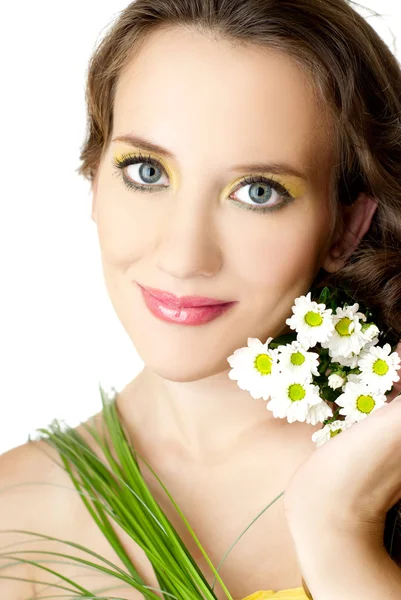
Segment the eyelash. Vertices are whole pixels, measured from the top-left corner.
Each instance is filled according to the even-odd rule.
[[[251,205],[235,199],[232,199],[236,204],[247,210],[264,213],[273,212],[287,205],[295,199],[285,187],[275,180],[271,178],[260,176],[250,176],[243,179],[233,192],[235,192],[244,185],[258,183],[267,184],[281,196],[282,200],[280,203],[273,206],[260,207]],[[144,162],[162,170],[164,174],[166,174],[164,169],[159,161],[150,156],[146,156],[141,153],[135,155],[129,154],[122,154],[121,159],[113,158],[112,164],[122,174],[123,180],[127,188],[132,190],[151,193],[168,186],[157,186],[156,189],[150,185],[140,185],[133,182],[126,178],[123,171],[128,166]]]

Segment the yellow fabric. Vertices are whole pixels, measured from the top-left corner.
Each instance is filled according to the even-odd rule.
[[[272,598],[274,600],[308,600],[308,597],[302,587],[294,588],[280,590],[276,592],[270,590],[258,591],[250,595],[242,600],[267,600]]]

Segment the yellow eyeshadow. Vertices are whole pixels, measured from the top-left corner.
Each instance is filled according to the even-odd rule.
[[[287,188],[291,195],[295,198],[302,196],[306,193],[307,185],[304,179],[293,176],[286,176],[283,178],[278,179],[278,182],[282,184],[283,186]],[[274,176],[271,178],[275,179]]]
[[[307,187],[306,181],[302,178],[290,175],[280,176],[279,175],[261,172],[252,174],[253,178],[262,177],[269,178],[281,184],[295,198],[302,196],[306,193]],[[124,157],[131,156],[136,156],[140,153],[146,156],[149,156],[160,162],[160,163],[166,171],[172,184],[175,188],[178,186],[179,178],[164,162],[162,158],[151,152],[139,149],[135,151],[131,150],[128,151],[120,150],[114,154],[115,161],[122,161]],[[234,191],[239,184],[249,175],[245,173],[240,178],[236,179],[234,183],[227,184],[223,191],[223,195],[229,195],[230,191],[228,190]]]
[[[301,197],[306,193],[307,187],[307,183],[303,178],[290,175],[286,176],[279,176],[275,174],[271,174],[264,172],[252,173],[252,177],[255,179],[263,177],[267,179],[271,179],[280,184],[295,198]],[[250,177],[245,174],[228,185],[223,189],[223,194],[229,195],[229,190],[234,191],[241,183],[245,178]]]
[[[144,156],[153,158],[159,162],[163,167],[167,173],[171,182],[173,183],[173,186],[176,186],[178,179],[170,169],[164,162],[162,158],[155,154],[151,152],[140,149],[136,150],[131,150],[126,151],[120,150],[114,153],[114,160],[121,162],[125,158],[138,156],[136,155],[141,154]],[[132,148],[131,146],[128,147]]]

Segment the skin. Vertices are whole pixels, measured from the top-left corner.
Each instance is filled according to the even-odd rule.
[[[119,78],[115,99],[113,139],[130,134],[145,137],[168,149],[176,158],[170,158],[113,140],[105,150],[93,183],[92,218],[97,227],[105,281],[114,309],[146,367],[126,388],[120,403],[128,431],[148,454],[160,452],[159,471],[173,458],[183,467],[223,465],[233,473],[239,456],[246,451],[252,460],[264,453],[271,437],[280,434],[280,443],[312,449],[311,434],[322,426],[275,419],[262,400],[256,401],[229,379],[227,357],[246,344],[249,336],[262,340],[283,333],[295,298],[306,293],[320,267],[335,271],[337,258],[356,241],[349,233],[329,239],[330,211],[328,184],[332,167],[331,130],[305,76],[289,57],[276,51],[267,52],[250,45],[241,47],[181,27],[161,29],[148,37],[139,54],[133,58]],[[163,322],[150,313],[133,281],[180,295],[197,294],[238,302],[228,313],[203,326],[187,326]],[[250,174],[246,169],[233,172],[234,164],[285,161],[306,174],[307,181],[285,175],[272,176],[296,195],[295,201],[271,213],[252,212],[234,203],[232,195],[251,205],[248,183],[237,189],[239,181]],[[128,189],[112,161],[122,154],[134,154],[140,151],[158,160],[163,168],[154,186],[161,186],[152,194]],[[375,210],[362,195],[345,216],[349,227],[362,236]],[[130,167],[130,177],[147,186],[134,167]],[[282,202],[278,193],[273,190],[270,204]]]

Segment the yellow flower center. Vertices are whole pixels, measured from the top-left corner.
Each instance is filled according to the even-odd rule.
[[[321,315],[321,314],[317,312],[310,311],[308,312],[307,312],[304,318],[305,321],[309,326],[314,327],[322,325],[323,319]]]
[[[373,372],[378,375],[382,376],[386,374],[388,372],[389,368],[389,367],[386,361],[381,359],[378,359],[374,362],[373,367]]]
[[[330,433],[330,438],[331,438],[337,435],[342,431],[341,428],[337,428],[339,429],[331,430]]]
[[[288,389],[288,395],[292,402],[293,401],[299,401],[303,399],[305,397],[306,393],[304,387],[300,384],[291,384]]]
[[[265,354],[260,354],[258,355],[257,355],[254,361],[255,368],[263,375],[269,375],[271,374],[272,366],[272,359],[269,355]]]
[[[303,354],[301,352],[297,352],[292,354],[291,355],[291,359],[290,359],[292,364],[297,366],[301,365],[305,362],[305,358]]]
[[[354,325],[352,320],[346,317],[345,317],[338,321],[338,322],[335,327],[340,336],[350,336],[352,332],[354,329]],[[350,326],[352,322],[352,326],[350,328]]]
[[[357,398],[356,403],[356,405],[359,411],[367,414],[371,412],[375,405],[375,402],[371,395],[361,395]]]

